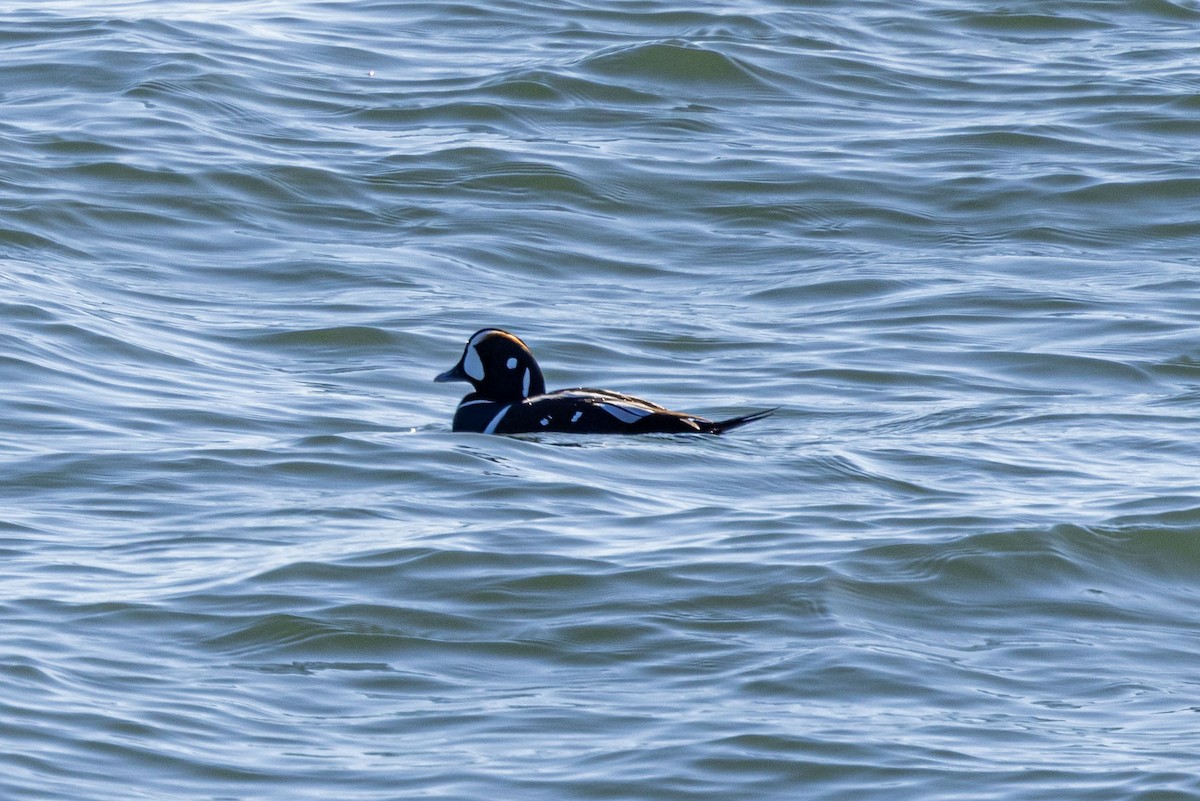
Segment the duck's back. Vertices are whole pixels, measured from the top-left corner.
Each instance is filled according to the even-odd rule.
[[[545,393],[510,404],[464,401],[455,416],[455,429],[505,434],[544,432],[589,434],[690,433],[706,432],[711,422],[703,418],[674,412],[639,398],[605,390],[578,388]]]

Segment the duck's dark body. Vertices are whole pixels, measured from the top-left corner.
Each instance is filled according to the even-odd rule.
[[[466,380],[475,389],[460,402],[453,421],[454,431],[506,434],[545,432],[593,434],[687,433],[720,433],[768,415],[770,410],[721,421],[676,412],[638,398],[606,390],[581,388],[546,392],[541,371],[528,348],[520,339],[500,329],[484,329],[471,336],[458,365],[434,379],[439,382]]]

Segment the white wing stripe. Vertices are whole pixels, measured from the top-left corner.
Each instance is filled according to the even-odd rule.
[[[651,410],[641,408],[610,403],[602,403],[598,405],[611,415],[622,422],[627,424],[635,422],[652,413]]]

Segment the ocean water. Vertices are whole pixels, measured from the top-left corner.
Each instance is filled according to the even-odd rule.
[[[666,0],[239,2],[49,0],[0,4],[0,797],[14,801],[524,799],[1196,799],[1200,794],[1200,5],[1194,0],[895,0],[727,3]],[[461,387],[432,384],[478,327],[510,328],[534,347],[551,387],[605,386],[714,418],[780,406],[775,416],[722,437],[490,437],[449,431]]]

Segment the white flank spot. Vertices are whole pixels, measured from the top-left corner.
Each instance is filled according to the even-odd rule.
[[[576,411],[573,415],[571,419],[571,423],[575,423],[579,420],[583,413],[582,411]]]
[[[651,410],[636,407],[620,405],[611,403],[600,403],[600,407],[623,423],[632,423],[652,413]]]
[[[465,373],[469,376],[480,381],[484,380],[485,371],[480,357],[474,344],[469,344],[463,358],[463,368]]]
[[[511,407],[511,404],[501,409],[485,428],[483,433],[488,434],[493,434],[496,428]]]
[[[517,359],[514,357],[510,357],[506,363],[507,368],[511,370],[516,368],[518,363]]]
[[[523,379],[523,396],[528,398],[531,379],[531,374],[529,369],[526,368]],[[509,360],[512,361],[516,360]]]

